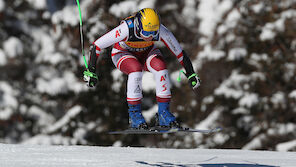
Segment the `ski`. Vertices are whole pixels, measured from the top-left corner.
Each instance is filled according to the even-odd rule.
[[[112,131],[108,133],[111,134],[158,134],[173,133],[177,131],[175,130],[170,130],[172,131],[166,130],[162,130],[162,131],[150,129],[144,130],[146,129],[125,129],[127,130],[117,131]]]
[[[146,130],[144,129],[128,129],[120,131],[112,131],[108,133],[111,134],[162,134],[179,133],[199,133],[208,134],[218,132],[222,130],[223,129],[219,127],[211,129],[200,129],[182,128],[167,128],[157,127],[153,127],[151,128]]]
[[[208,129],[198,129],[184,128],[178,129],[178,132],[189,132],[194,133],[194,132],[207,134],[212,133],[218,132],[222,130],[222,128],[220,127],[216,127],[218,128]]]

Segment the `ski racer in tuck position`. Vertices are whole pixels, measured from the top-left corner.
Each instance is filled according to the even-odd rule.
[[[127,99],[129,116],[130,128],[135,129],[148,129],[148,126],[142,114],[141,104],[142,94],[142,79],[143,71],[147,71],[152,73],[156,82],[156,98],[158,105],[158,126],[172,128],[179,128],[180,126],[176,120],[175,116],[170,111],[170,102],[171,96],[170,85],[171,85],[166,64],[159,49],[154,46],[154,42],[158,41],[162,41],[177,58],[180,64],[185,68],[187,77],[190,85],[194,90],[200,86],[200,81],[193,68],[190,60],[174,36],[160,21],[160,17],[154,9],[148,8],[144,8],[133,15],[121,21],[121,24],[101,37],[94,41],[90,49],[89,71],[84,71],[84,78],[90,88],[96,85],[98,78],[96,74],[96,62],[102,49],[106,48],[113,45],[112,53],[111,54],[114,65],[122,72],[128,76],[127,87]]]

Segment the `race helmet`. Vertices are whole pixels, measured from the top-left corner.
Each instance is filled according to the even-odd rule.
[[[151,37],[156,37],[159,33],[160,22],[160,18],[156,11],[153,9],[149,8],[145,8],[141,10],[135,15],[135,25],[137,34],[139,34],[147,38],[153,36]]]

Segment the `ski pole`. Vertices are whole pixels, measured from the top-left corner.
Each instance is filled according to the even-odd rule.
[[[80,26],[80,36],[81,44],[82,54],[84,61],[86,69],[88,70],[88,67],[87,62],[85,57],[84,48],[83,32],[82,20],[82,16],[81,11],[79,0],[76,0],[79,11]]]
[[[186,76],[185,72],[182,70],[180,70],[179,73],[177,80],[179,82],[181,82],[181,75],[182,73]]]

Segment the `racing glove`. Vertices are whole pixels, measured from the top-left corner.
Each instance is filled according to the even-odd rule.
[[[201,82],[199,77],[196,73],[192,73],[194,74],[188,75],[186,73],[186,77],[187,75],[189,85],[195,90],[196,89],[199,87]]]
[[[98,79],[98,76],[96,74],[96,64],[97,58],[96,51],[96,47],[95,45],[91,45],[90,48],[90,56],[88,65],[88,69],[83,73],[84,75],[84,81],[86,81],[88,86],[90,87],[94,87],[97,83]]]
[[[97,75],[93,72],[89,71],[91,70],[87,70],[83,72],[84,76],[84,81],[87,82],[87,86],[92,87],[96,86],[98,79]]]

